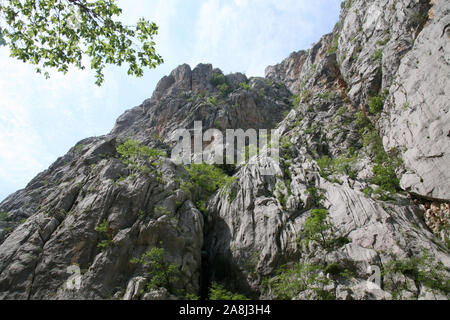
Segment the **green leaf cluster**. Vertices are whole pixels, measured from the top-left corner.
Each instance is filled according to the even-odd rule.
[[[245,90],[249,91],[251,90],[251,86],[244,82],[243,82],[239,84],[240,87]]]
[[[120,156],[124,164],[131,166],[145,173],[150,172],[150,168],[148,166],[138,164],[142,161],[148,163],[152,166],[158,165],[160,158],[165,156],[166,154],[159,150],[146,146],[141,146],[137,141],[129,139],[125,142],[117,147],[116,150]]]
[[[95,229],[97,232],[101,233],[104,238],[104,239],[99,242],[97,246],[100,248],[105,249],[109,247],[113,242],[113,235],[112,230],[109,225],[106,219],[103,222],[98,225]]]
[[[384,149],[381,137],[378,134],[374,126],[366,116],[361,112],[357,112],[355,122],[359,128],[359,132],[362,137],[363,146],[372,157],[374,162],[372,183],[373,183],[379,186],[379,190],[376,190],[376,193],[380,194],[381,198],[385,200],[390,199],[389,194],[394,193],[400,190],[399,181],[396,174],[396,168],[401,167],[402,162],[396,153],[388,154]]]
[[[133,259],[130,262],[134,264],[141,264],[149,268],[148,275],[147,290],[156,289],[162,287],[166,288],[170,293],[175,293],[175,283],[179,280],[181,276],[180,267],[178,264],[166,262],[164,259],[164,249],[155,247],[141,255],[141,257]]]
[[[303,242],[307,247],[311,241],[318,244],[325,250],[330,251],[335,249],[341,247],[350,242],[349,238],[342,236],[337,236],[335,233],[335,229],[333,224],[329,218],[329,213],[327,209],[322,208],[320,209],[312,209],[310,216],[306,220],[303,226],[302,230],[298,235],[298,241],[300,246]]]
[[[211,97],[210,97],[207,99],[208,103],[213,104],[211,105],[217,106],[219,103],[219,99],[218,101],[217,97],[213,96]]]
[[[196,203],[198,208],[204,213],[206,210],[206,202],[212,194],[223,187],[229,187],[236,179],[236,178],[228,176],[222,169],[214,165],[210,165],[205,163],[200,164],[192,164],[188,167],[185,167],[188,177],[186,181],[182,183],[181,188],[189,192]]]
[[[326,155],[316,160],[317,163],[320,168],[320,172],[321,176],[326,178],[330,175],[337,173],[347,174],[350,178],[355,179],[357,174],[355,167],[357,160],[357,156],[350,157],[348,158],[344,156],[338,157],[333,159]]]
[[[400,300],[404,298],[403,294],[410,289],[406,278],[402,277],[403,276],[413,280],[417,284],[421,285],[430,290],[436,291],[450,298],[450,280],[448,277],[448,270],[441,261],[437,262],[426,250],[423,250],[421,255],[415,256],[400,260],[392,260],[383,265],[383,269],[384,289],[390,291],[394,300]]]
[[[44,69],[46,78],[48,78],[50,69],[56,70],[65,74],[71,65],[81,70],[86,68],[85,62],[90,61],[90,68],[96,72],[96,84],[101,85],[104,81],[104,68],[109,64],[120,66],[124,64],[128,65],[128,75],[143,76],[143,68],[154,68],[164,61],[156,52],[153,37],[157,35],[158,29],[157,25],[142,18],[133,26],[125,25],[117,19],[123,13],[114,0],[98,0],[94,1],[82,0],[12,0],[1,2],[0,7],[0,17],[5,26],[2,30],[2,41],[10,48],[11,56],[23,61],[36,65],[36,72],[41,73]]]
[[[383,50],[381,49],[377,49],[379,50],[376,50],[372,56],[372,59],[377,61],[382,60],[383,56]]]
[[[8,221],[9,217],[8,216],[8,212],[0,212],[0,221]]]
[[[373,96],[369,98],[369,110],[371,114],[377,114],[381,111],[382,111],[384,103],[382,97],[378,96]]]
[[[209,297],[208,295],[209,300],[229,301],[234,300],[249,300],[245,295],[234,293],[225,289],[223,286],[215,282],[213,282],[210,288],[209,293]]]
[[[293,267],[283,266],[277,270],[277,275],[270,281],[270,285],[274,298],[278,300],[289,300],[297,298],[300,293],[306,292],[309,299],[334,300],[335,297],[323,288],[331,283],[333,281],[327,277],[323,270],[322,266],[305,263],[296,263]]]
[[[226,79],[224,75],[220,73],[213,73],[211,79],[210,78],[210,83],[215,87],[216,87],[222,84],[226,83]]]
[[[223,83],[221,84],[216,87],[219,91],[221,96],[224,97],[226,97],[231,90],[230,86],[226,83]]]

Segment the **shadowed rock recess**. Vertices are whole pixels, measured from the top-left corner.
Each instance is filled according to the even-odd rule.
[[[0,299],[181,299],[195,296],[207,299],[211,287],[220,284],[224,289],[255,299],[448,299],[450,295],[449,279],[450,153],[450,2],[442,0],[347,0],[342,3],[342,14],[332,33],[324,36],[309,50],[293,53],[278,65],[267,67],[265,78],[248,78],[241,73],[227,75],[205,63],[192,69],[187,65],[180,66],[159,82],[151,98],[123,114],[109,135],[82,140],[21,190],[11,195],[0,204]],[[194,121],[203,121],[203,129],[277,129],[281,137],[280,163],[276,175],[266,176],[261,173],[273,160],[260,156],[240,166],[225,169],[232,181],[215,192],[202,204],[189,187],[189,167],[174,164],[169,158],[175,129],[194,127]],[[124,156],[119,147],[130,140],[167,154],[153,161]],[[153,248],[163,248],[163,262],[157,259],[142,261]],[[79,279],[67,271],[72,266],[80,269]],[[167,271],[170,279],[157,280],[160,270]]]

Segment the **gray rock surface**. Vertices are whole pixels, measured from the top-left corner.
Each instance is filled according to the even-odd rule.
[[[404,56],[398,69],[394,76],[394,81],[390,91],[386,106],[386,112],[380,125],[384,136],[385,149],[398,148],[402,153],[407,170],[401,180],[402,188],[412,193],[433,199],[450,200],[450,107],[449,98],[450,86],[450,4],[445,1],[438,1],[430,11],[432,18],[415,40],[413,48]]]
[[[374,271],[388,268],[393,261],[420,257],[424,249],[443,268],[447,280],[450,266],[449,241],[449,92],[450,3],[442,0],[382,0],[378,1],[348,0],[343,3],[341,16],[332,33],[323,36],[310,50],[295,52],[279,64],[266,68],[266,78],[249,78],[239,73],[226,75],[208,63],[193,68],[183,64],[160,80],[151,98],[120,116],[109,135],[82,140],[21,190],[11,195],[0,204],[0,299],[97,299],[156,300],[184,298],[186,294],[203,295],[211,282],[219,282],[229,290],[243,293],[252,298],[276,298],[271,285],[278,280],[278,269],[284,265],[291,267],[297,263],[323,266],[322,275],[333,280],[322,289],[338,299],[448,299],[448,290],[430,289],[410,274],[396,274],[394,280],[405,282],[399,293],[383,281],[379,285],[368,281]],[[281,137],[279,163],[266,156],[257,156],[229,171],[236,179],[230,186],[213,194],[203,209],[183,186],[187,170],[169,159],[175,131],[182,127],[192,131],[195,121],[202,121],[204,129],[276,129]],[[164,248],[164,261],[177,265],[180,276],[171,288],[148,288],[149,266],[130,262],[156,246]],[[124,163],[117,152],[117,147],[129,139],[166,152],[166,157],[142,170]],[[340,241],[325,249],[318,241],[300,242],[299,238],[315,209],[327,210],[333,237]],[[293,299],[319,299],[316,287],[294,293]],[[376,95],[384,105],[376,110],[368,103]],[[343,269],[350,272],[345,278],[339,275]],[[269,167],[275,174],[266,175]]]

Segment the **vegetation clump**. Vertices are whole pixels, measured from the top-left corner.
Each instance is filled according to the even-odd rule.
[[[154,68],[164,61],[156,52],[154,38],[158,32],[158,28],[156,24],[141,18],[132,26],[128,26],[119,21],[123,10],[113,1],[96,0],[90,1],[72,0],[64,1],[46,0],[18,1],[2,1],[0,5],[0,13],[2,24],[0,31],[0,45],[7,45],[10,50],[10,56],[22,61],[36,66],[36,73],[44,72],[45,77],[49,78],[50,69],[66,74],[71,66],[82,70],[86,68],[86,64],[95,71],[96,84],[101,85],[104,80],[104,68],[109,64],[120,66],[128,64],[128,75],[143,76],[144,68]]]
[[[228,176],[220,167],[203,163],[201,164],[192,164],[188,167],[185,167],[187,174],[187,180],[182,183],[181,188],[190,193],[194,200],[198,209],[204,213],[206,213],[206,202],[213,193],[224,187],[230,187],[235,178]]]
[[[207,99],[208,103],[213,104],[211,105],[217,106],[219,103],[219,99],[218,101],[217,97],[213,96],[214,97],[210,97]]]
[[[373,59],[376,61],[382,60],[383,56],[383,50],[381,49],[377,49],[379,50],[376,50],[372,56],[372,60]]]
[[[381,137],[377,133],[376,129],[369,119],[362,112],[358,112],[355,116],[355,122],[359,129],[359,132],[362,138],[363,147],[372,157],[374,162],[372,183],[378,185],[378,189],[374,192],[379,195],[381,200],[388,200],[391,198],[391,194],[398,192],[400,190],[399,179],[397,178],[396,169],[402,166],[402,162],[395,150],[393,150],[389,155],[384,149]]]
[[[298,299],[301,293],[304,293],[301,298],[323,300],[335,300],[335,297],[328,291],[324,288],[333,282],[324,274],[322,266],[305,263],[297,263],[292,266],[284,266],[278,269],[275,277],[269,281],[269,285],[272,292],[273,297],[278,300],[285,300]]]
[[[113,232],[106,219],[94,229],[102,235],[104,239],[99,242],[97,246],[102,249],[105,249],[109,247],[113,242]]]
[[[378,96],[373,96],[369,98],[369,110],[371,114],[377,114],[381,111],[382,111],[384,103],[382,97]]]
[[[213,73],[210,81],[211,85],[213,85],[215,87],[226,83],[226,79],[224,75],[220,73]]]
[[[401,300],[406,298],[405,293],[413,293],[411,289],[411,285],[408,279],[412,279],[416,285],[422,286],[427,290],[438,292],[450,299],[450,280],[447,275],[448,271],[441,261],[437,262],[425,249],[422,253],[423,254],[400,260],[393,260],[383,265],[383,271],[384,289],[390,292],[394,300]],[[415,298],[418,299],[418,292]],[[421,290],[418,286],[417,291]]]
[[[240,87],[245,90],[249,91],[251,90],[251,86],[244,82],[243,82],[239,84]]]
[[[146,146],[141,146],[137,141],[129,139],[125,142],[117,147],[117,151],[121,158],[123,163],[144,173],[154,172],[154,167],[156,167],[159,163],[160,158],[165,156],[166,154],[159,150]]]
[[[167,289],[170,293],[179,294],[180,292],[175,289],[175,283],[179,280],[181,276],[180,267],[178,264],[166,262],[164,259],[164,249],[155,247],[141,255],[141,257],[133,259],[130,262],[134,264],[141,264],[148,267],[148,278],[146,287],[148,291],[159,288],[163,287]]]
[[[287,300],[300,298],[305,299],[332,300],[336,299],[336,293],[334,289],[330,290],[330,285],[334,284],[336,280],[341,278],[348,279],[352,277],[353,273],[343,266],[337,263],[326,264],[318,263],[298,262],[292,265],[284,265],[277,270],[275,277],[270,280],[265,280],[265,285],[268,285],[272,295],[275,299]],[[312,210],[310,215],[306,220],[303,226],[303,230],[298,235],[298,244],[308,246],[312,241],[328,252],[336,249],[350,242],[349,238],[343,237],[336,237],[334,228],[332,223],[329,219],[329,214],[327,209],[321,208]]]
[[[225,289],[223,286],[215,282],[213,282],[210,288],[209,293],[209,297],[208,295],[209,300],[229,301],[234,300],[249,300],[245,295],[234,293]]]
[[[347,157],[343,156],[333,159],[326,155],[316,160],[316,161],[320,169],[320,173],[322,177],[327,178],[331,175],[336,174],[334,173],[340,174],[344,174],[348,175],[351,179],[355,179],[357,175],[357,171],[355,168],[358,159],[355,155],[351,157]]]
[[[329,49],[327,53],[328,54],[332,54],[337,52],[338,51],[339,41],[339,35],[336,35],[334,39],[333,38],[333,43],[331,47]]]
[[[8,221],[9,217],[8,216],[8,212],[0,212],[0,221]]]
[[[344,245],[350,242],[346,237],[336,237],[336,231],[333,224],[329,218],[329,213],[327,209],[321,208],[323,209],[312,209],[310,216],[306,220],[303,226],[303,230],[299,233],[298,237],[298,241],[301,246],[304,243],[307,247],[312,242],[316,243],[323,249],[327,251],[331,251]]]

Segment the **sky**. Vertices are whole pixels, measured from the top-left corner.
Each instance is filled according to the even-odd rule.
[[[116,0],[123,11],[122,20],[131,25],[141,16],[159,25],[159,34],[155,39],[157,51],[164,59],[164,64],[146,71],[143,78],[128,77],[125,67],[107,67],[105,74],[105,83],[100,87],[95,85],[94,73],[89,70],[71,70],[66,75],[51,73],[51,78],[46,80],[34,71],[34,67],[9,57],[9,49],[0,46],[0,201],[23,187],[36,175],[47,168],[79,141],[87,137],[96,136],[108,133],[114,125],[116,119],[126,110],[138,105],[151,96],[158,81],[179,65],[187,63],[193,68],[200,63],[211,63],[225,73],[242,72],[249,76],[263,76],[266,67],[280,62],[292,52],[309,48],[325,34],[330,32],[338,19],[341,0],[136,0]]]

